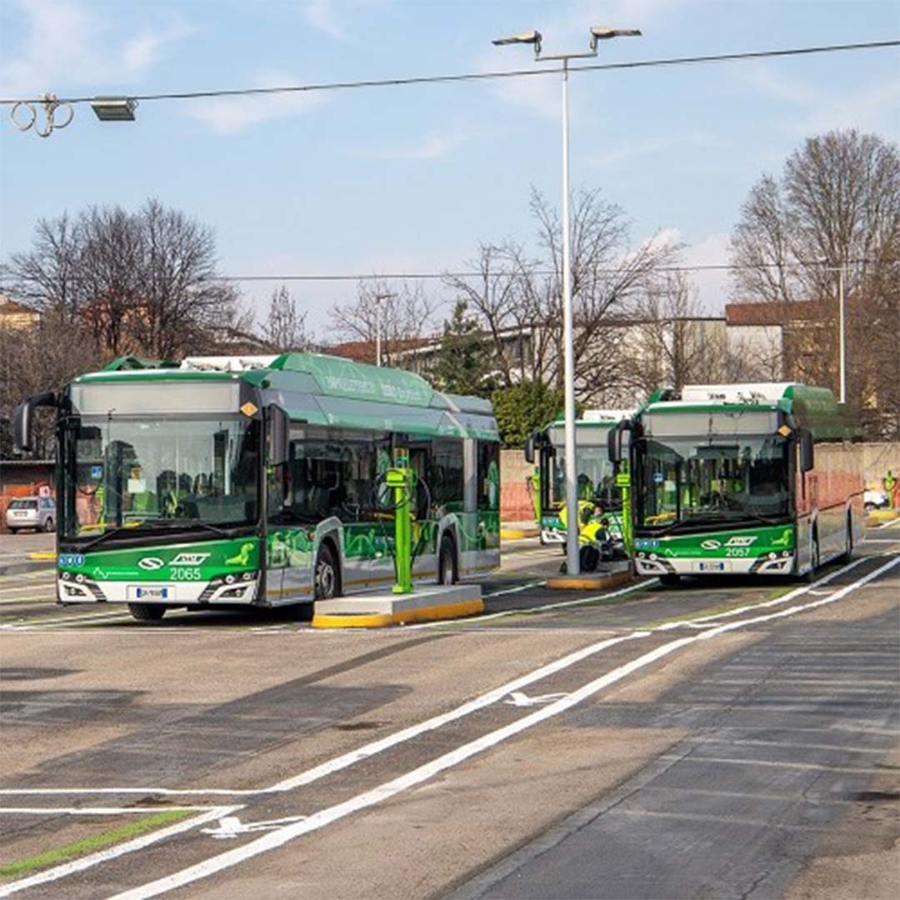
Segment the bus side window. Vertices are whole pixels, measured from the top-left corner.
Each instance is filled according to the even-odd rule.
[[[477,491],[478,489],[477,508],[481,510],[495,511],[499,510],[500,490],[499,444],[485,441],[479,441],[478,456]]]

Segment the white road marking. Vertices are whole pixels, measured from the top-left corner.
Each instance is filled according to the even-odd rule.
[[[861,558],[853,561],[836,571],[830,573],[812,584],[801,586],[780,597],[770,600],[735,608],[731,610],[699,617],[684,621],[669,622],[660,626],[656,629],[662,631],[675,629],[681,627],[695,627],[699,625],[742,614],[748,611],[763,609],[783,604],[800,596],[811,593],[816,589],[829,583],[837,577],[846,573],[862,563],[865,560]]]
[[[510,698],[504,701],[505,704],[521,707],[526,707],[542,705],[558,700],[567,695],[564,693],[554,693],[542,695],[534,697],[528,697],[525,693],[516,691],[512,693]]]
[[[201,829],[202,833],[209,835],[216,839],[234,839],[241,835],[250,833],[275,830],[282,826],[303,820],[306,816],[294,816],[268,821],[242,823],[238,816],[228,816],[219,820],[216,828],[207,828]]]
[[[148,813],[153,814],[172,811],[191,811],[220,810],[220,807],[194,805],[190,806],[155,806],[145,807],[139,806],[117,807],[20,807],[0,808],[0,815],[66,815],[81,816],[85,815],[100,816],[129,815],[139,813]]]
[[[144,900],[189,884],[239,864],[352,814],[376,805],[433,777],[533,726],[565,711],[609,686],[687,645],[739,628],[770,621],[833,603],[897,565],[900,557],[896,558],[826,598],[764,616],[723,625],[699,635],[677,639],[655,649],[583,686],[565,697],[510,724],[467,744],[376,788],[335,806],[322,810],[299,822],[287,825],[249,843],[168,876],[114,896],[113,900]]]

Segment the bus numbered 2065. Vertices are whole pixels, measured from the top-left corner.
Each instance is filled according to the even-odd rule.
[[[661,388],[634,416],[612,433],[609,450],[613,462],[623,461],[622,431],[630,431],[630,462],[635,570],[640,575],[657,575],[663,584],[675,584],[683,575],[700,576],[724,573],[767,575],[813,575],[821,563],[838,558],[849,559],[862,528],[864,482],[859,455],[852,446],[861,433],[845,406],[838,404],[830,390],[789,383],[687,385],[679,392]]]
[[[17,407],[14,422],[16,445],[25,452],[31,448],[34,410],[44,405],[56,408],[58,449],[57,594],[60,603],[126,603],[135,619],[157,620],[170,608],[272,607],[303,604],[394,583],[394,505],[383,479],[399,447],[416,475],[412,545],[414,579],[450,583],[484,573],[499,565],[499,437],[489,401],[440,393],[418,375],[317,354],[290,353],[274,357],[194,357],[175,365],[122,358],[100,371],[80,376],[57,393],[34,396]]]

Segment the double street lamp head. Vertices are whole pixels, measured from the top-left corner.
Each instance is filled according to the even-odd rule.
[[[591,40],[590,47],[590,55],[596,55],[598,41],[623,36],[641,36],[641,31],[637,29],[618,29],[595,26],[590,29]],[[542,36],[538,30],[532,30],[521,34],[497,39],[491,42],[496,46],[515,44],[533,44],[536,59],[541,56]],[[587,54],[568,54],[568,56],[583,56]]]

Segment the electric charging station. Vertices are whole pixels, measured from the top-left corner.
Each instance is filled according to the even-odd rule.
[[[385,484],[392,491],[395,528],[395,537],[394,548],[396,575],[396,582],[392,590],[396,594],[408,594],[413,592],[412,575],[412,520],[415,513],[414,502],[416,483],[416,473],[410,468],[408,451],[401,448],[394,448],[394,464],[385,474]]]

